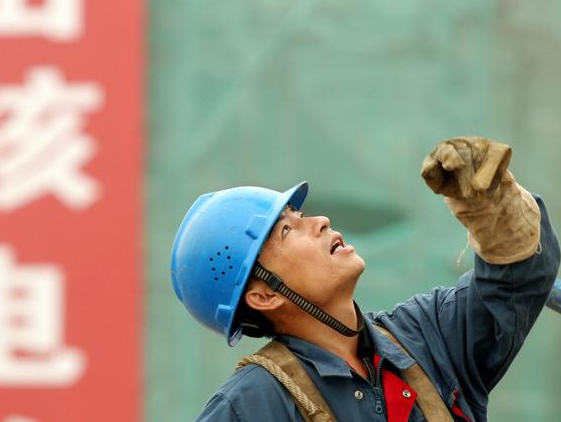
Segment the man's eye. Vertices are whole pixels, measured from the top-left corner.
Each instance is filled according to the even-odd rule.
[[[283,237],[291,230],[290,226],[286,225],[282,227],[282,233],[281,233]]]

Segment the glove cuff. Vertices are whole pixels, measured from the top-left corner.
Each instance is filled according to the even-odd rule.
[[[468,230],[468,241],[475,252],[487,263],[503,265],[521,261],[530,257],[537,251],[540,237],[540,213],[538,205],[530,193],[521,186],[517,184],[510,173],[503,180],[497,190],[491,195],[477,198],[473,200],[450,198],[446,197],[445,201],[455,216]]]

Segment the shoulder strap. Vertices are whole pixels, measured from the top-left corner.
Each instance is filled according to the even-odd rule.
[[[278,341],[271,341],[258,352],[243,358],[238,364],[236,369],[249,364],[255,364],[261,366],[269,372],[289,391],[298,407],[301,414],[306,422],[337,422],[329,407],[301,364],[288,348]],[[416,363],[402,372],[405,380],[417,393],[417,403],[427,422],[453,422],[453,418],[430,379],[419,365]],[[375,328],[387,337],[405,353],[409,354],[392,334],[384,328],[376,325]]]
[[[306,422],[337,422],[330,409],[315,385],[308,375],[306,371],[297,359],[287,347],[278,341],[271,341],[255,354],[249,355],[243,358],[238,364],[236,368],[237,369],[248,364],[255,364],[261,366],[269,372],[289,391],[298,407],[301,414]]]
[[[430,379],[419,365],[416,363],[402,372],[405,380],[417,393],[417,403],[423,414],[427,422],[453,422],[453,419],[448,409]],[[409,356],[409,354],[392,334],[388,330],[375,324],[375,328],[387,337],[405,353]]]

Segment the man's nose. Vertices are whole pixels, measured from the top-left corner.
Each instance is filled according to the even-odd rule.
[[[314,222],[314,232],[317,234],[321,234],[325,231],[327,231],[330,227],[330,219],[324,216],[315,216],[317,217],[313,217],[315,221]]]

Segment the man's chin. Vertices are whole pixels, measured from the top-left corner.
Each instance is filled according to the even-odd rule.
[[[365,262],[357,253],[354,258],[353,267],[354,272],[355,270],[355,275],[357,279],[364,272],[365,268]]]
[[[349,286],[352,284],[353,289],[357,282],[359,278],[365,269],[365,262],[360,256],[356,255],[351,258],[345,262],[344,266],[342,265],[338,267],[338,272],[345,284]]]

